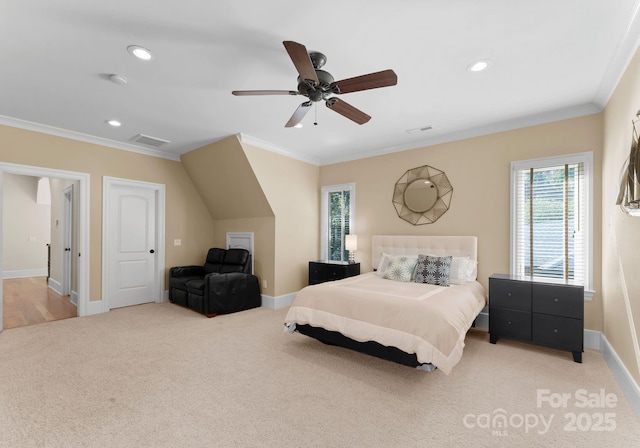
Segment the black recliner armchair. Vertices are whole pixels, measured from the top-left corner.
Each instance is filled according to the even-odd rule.
[[[193,265],[172,267],[169,271],[169,298],[170,302],[187,307],[210,317],[220,314],[231,313],[261,306],[261,298],[258,279],[251,273],[251,255],[248,250],[238,248],[230,249],[212,248],[208,252],[204,266]]]

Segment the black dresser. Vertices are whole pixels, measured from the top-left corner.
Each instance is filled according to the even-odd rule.
[[[360,273],[360,263],[353,263],[333,261],[313,261],[309,263],[309,285],[319,284],[324,282],[337,280],[361,274]]]
[[[494,274],[489,277],[489,324],[490,342],[494,344],[501,337],[516,339],[563,350],[571,351],[575,362],[582,362],[584,326],[584,287],[561,281],[514,276],[503,274]]]

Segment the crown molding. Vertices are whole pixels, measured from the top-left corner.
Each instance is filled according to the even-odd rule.
[[[602,108],[604,108],[615,90],[630,62],[634,56],[640,44],[640,0],[636,0],[633,9],[629,23],[623,37],[618,46],[605,72],[594,97],[594,102]]]
[[[555,122],[600,113],[603,109],[594,103],[580,105],[517,118],[503,121],[452,133],[442,135],[423,140],[415,141],[400,145],[383,148],[373,151],[369,148],[343,157],[330,158],[322,160],[321,166],[344,162],[409,150],[415,149],[477,137]]]
[[[237,136],[241,143],[245,143],[254,146],[294,159],[302,161],[317,166],[321,165],[320,160],[311,157],[303,156],[285,150],[271,143],[264,140],[259,139],[243,133],[239,133]]]
[[[173,154],[158,150],[140,147],[135,145],[119,142],[103,138],[42,124],[0,115],[0,125],[2,125],[46,134],[70,139],[112,148],[175,161],[180,161],[179,155]]]

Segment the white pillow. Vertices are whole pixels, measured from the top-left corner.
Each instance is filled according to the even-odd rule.
[[[389,255],[385,253],[382,253],[381,256],[378,266],[377,265],[376,275],[382,277],[386,268],[388,264],[388,259]]]
[[[414,274],[418,258],[418,256],[404,255],[399,255],[391,256],[388,256],[388,263],[383,274],[383,278],[397,281],[408,282],[412,281]]]
[[[450,271],[450,278],[449,280],[451,284],[462,284],[476,280],[477,274],[477,261],[473,260],[468,257],[453,257],[452,259]]]

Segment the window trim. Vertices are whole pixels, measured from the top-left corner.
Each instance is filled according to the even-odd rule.
[[[586,196],[584,203],[585,223],[587,228],[585,234],[585,247],[587,254],[585,258],[585,274],[584,297],[585,301],[591,301],[595,292],[593,288],[593,275],[594,269],[593,256],[594,248],[593,229],[594,191],[593,160],[593,151],[517,161],[511,161],[510,184],[510,273],[514,274],[516,270],[516,239],[517,199],[516,195],[517,181],[516,173],[522,169],[539,168],[572,164],[583,163],[585,183],[587,187]]]
[[[328,201],[329,193],[343,191],[349,191],[350,195],[349,202],[350,202],[349,211],[350,218],[349,223],[350,234],[356,234],[355,229],[355,183],[346,183],[342,184],[325,186],[321,186],[321,223],[320,232],[321,260],[328,260],[328,252],[329,230],[328,216],[329,206]]]

